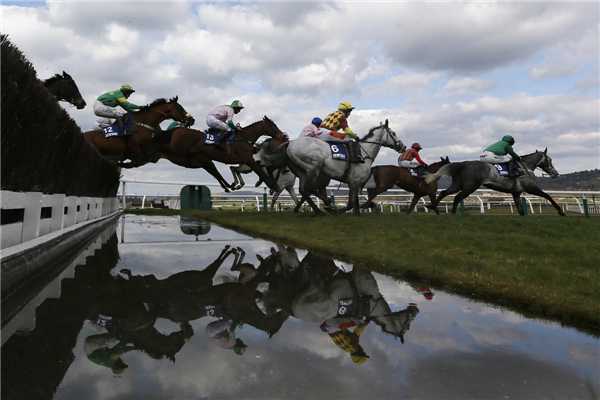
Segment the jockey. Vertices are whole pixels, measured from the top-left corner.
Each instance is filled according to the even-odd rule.
[[[520,156],[514,152],[512,145],[514,145],[515,141],[513,137],[509,135],[505,135],[502,140],[495,143],[486,148],[480,157],[480,161],[490,163],[495,163],[499,164],[504,163],[508,163],[507,170],[508,168],[509,177],[517,177],[513,170],[514,166],[514,162],[520,160]]]
[[[237,326],[237,323],[231,320],[219,320],[209,323],[206,327],[206,333],[209,338],[209,340],[219,347],[226,349],[231,349],[238,355],[243,355],[247,347],[241,339],[236,338],[234,332]]]
[[[135,91],[129,84],[124,84],[117,90],[105,93],[98,97],[94,105],[94,112],[97,117],[115,118],[122,133],[125,133],[123,116],[128,112],[133,112],[141,107],[132,103],[127,100]]]
[[[363,323],[361,319],[337,317],[334,317],[324,322],[320,326],[321,330],[328,333],[330,337],[338,347],[350,354],[352,361],[359,365],[364,364],[369,357],[359,344],[360,336],[369,323],[368,320]],[[352,331],[348,330],[353,327],[356,328]]]
[[[338,110],[328,115],[320,126],[321,133],[320,139],[329,142],[341,142],[348,143],[351,155],[350,163],[365,163],[358,155],[359,147],[358,143],[351,140],[354,139],[359,140],[358,136],[348,127],[347,119],[354,108],[349,102],[343,102],[339,105]],[[342,129],[344,133],[337,131]]]
[[[221,132],[219,137],[215,142],[215,144],[220,144],[225,138],[229,132],[234,132],[238,129],[232,120],[234,115],[239,113],[244,107],[240,100],[235,100],[229,105],[222,105],[212,110],[207,117],[206,122],[209,127]]]
[[[319,128],[322,122],[322,121],[319,117],[315,117],[311,122],[312,123],[303,128],[299,136],[300,137],[310,137],[314,138],[319,139]]]
[[[398,159],[398,166],[406,168],[412,168],[416,169],[418,178],[422,180],[424,169],[427,165],[420,157],[418,153],[422,148],[419,143],[413,143],[410,149],[407,150],[400,155]]]

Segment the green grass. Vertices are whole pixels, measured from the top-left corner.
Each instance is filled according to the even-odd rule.
[[[466,294],[515,306],[558,319],[567,324],[600,330],[600,218],[518,217],[483,215],[476,213],[461,215],[435,214],[367,213],[358,218],[349,213],[340,216],[316,217],[311,213],[280,212],[276,213],[169,210],[159,214],[182,214],[196,216],[249,235],[283,242],[322,253],[345,261],[368,265],[375,271],[424,280]]]

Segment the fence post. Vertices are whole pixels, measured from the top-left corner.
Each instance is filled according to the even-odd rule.
[[[264,188],[263,197],[263,211],[266,212],[267,212],[267,197],[266,188]]]
[[[583,201],[584,212],[585,218],[589,218],[589,213],[587,200],[584,196]]]
[[[464,200],[461,200],[460,204],[460,208],[461,214],[464,214],[465,213]]]
[[[123,180],[122,198],[122,209],[125,210],[126,208],[126,182],[124,181]]]
[[[63,229],[64,213],[64,206],[65,194],[54,194],[52,197],[52,201],[51,208],[52,206],[51,226],[50,231],[53,232]]]
[[[523,212],[523,216],[527,216],[527,203],[525,198],[523,196],[521,199]]]
[[[200,210],[200,199],[199,188],[198,186],[194,186],[194,209],[196,210]]]
[[[25,242],[39,237],[40,222],[41,216],[41,211],[42,193],[38,192],[26,192],[25,195],[24,214],[22,236],[21,242]]]

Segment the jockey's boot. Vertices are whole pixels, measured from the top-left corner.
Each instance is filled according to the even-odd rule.
[[[423,179],[424,172],[425,167],[421,165],[416,168],[417,178],[419,179]]]
[[[512,161],[509,161],[507,166],[508,172],[508,176],[509,178],[513,178],[517,177],[517,173],[514,170],[515,161],[514,160],[510,160]]]
[[[214,144],[216,145],[220,145],[222,141],[224,141],[226,137],[231,132],[229,131],[222,131],[219,136],[215,141]]]
[[[118,116],[116,119],[116,121],[119,127],[121,135],[125,135],[128,133],[125,131],[124,124],[124,116]]]
[[[350,152],[350,162],[353,163],[364,163],[364,160],[358,156],[359,147],[359,143],[351,141],[348,142],[348,144]]]

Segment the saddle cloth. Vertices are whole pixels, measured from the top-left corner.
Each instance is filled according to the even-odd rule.
[[[207,132],[205,132],[204,143],[204,144],[209,145],[213,145],[219,136],[218,134]],[[231,146],[234,140],[235,134],[234,132],[229,132],[227,137],[226,137],[225,141],[220,143],[221,146],[225,146],[225,144],[227,144]]]
[[[502,164],[492,164],[500,176],[503,177],[508,178],[508,166],[507,162]],[[515,162],[513,169],[517,174],[517,177],[520,177],[524,175],[524,173],[517,163]]]
[[[118,124],[113,124],[107,127],[103,128],[101,132],[103,133],[105,139],[112,138],[110,137],[124,136],[130,134],[131,129],[130,128],[133,122],[133,121],[130,117],[124,124],[124,128],[125,132],[121,132],[121,131]]]
[[[408,168],[409,172],[412,177],[418,177],[418,175],[416,169],[412,168]]]
[[[335,160],[348,161],[349,157],[347,148],[346,147],[343,143],[337,142],[326,142],[329,144],[331,152],[332,158],[333,159]],[[363,151],[359,150],[359,157],[362,157],[362,152]]]

